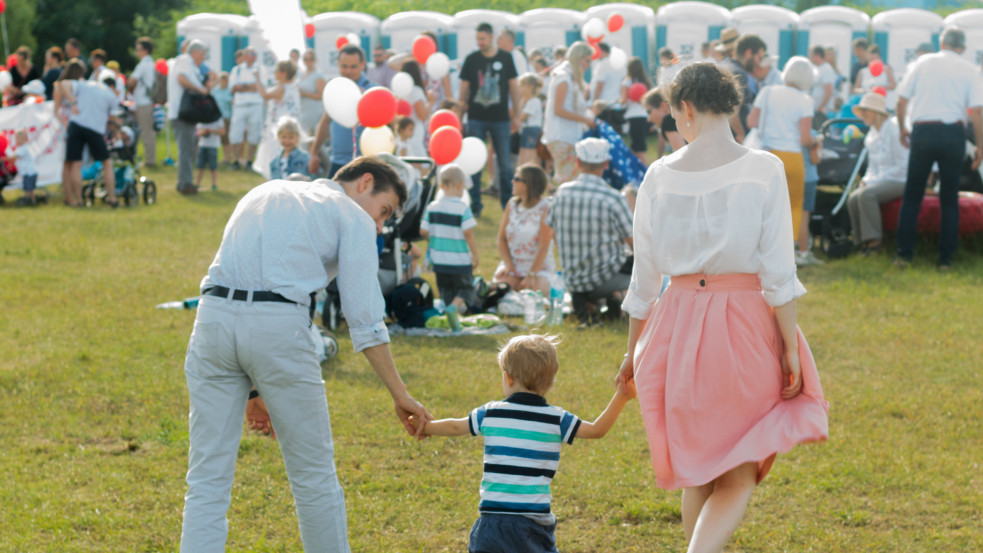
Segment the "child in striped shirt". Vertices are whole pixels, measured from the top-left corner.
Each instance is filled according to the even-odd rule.
[[[424,428],[424,434],[441,436],[482,435],[484,440],[484,469],[480,490],[479,517],[472,527],[469,542],[469,551],[513,553],[556,552],[555,535],[555,518],[551,511],[550,483],[558,467],[561,443],[573,443],[574,438],[591,439],[602,438],[613,425],[627,401],[635,396],[635,389],[624,389],[620,384],[607,408],[593,423],[586,422],[560,408],[548,404],[544,395],[551,387],[558,369],[557,340],[554,336],[528,335],[513,337],[499,352],[498,361],[502,371],[502,385],[506,399],[488,403],[473,410],[467,418],[429,421]]]

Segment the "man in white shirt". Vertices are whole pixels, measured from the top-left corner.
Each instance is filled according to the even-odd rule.
[[[258,69],[256,65],[257,55],[254,48],[246,47],[243,51],[243,63],[234,67],[230,73],[229,86],[233,94],[233,107],[229,132],[229,141],[233,154],[238,158],[233,164],[233,169],[248,168],[252,166],[256,148],[261,136],[263,113],[263,98],[258,92],[262,85],[255,74]]]
[[[137,123],[141,131],[141,137],[144,147],[144,166],[151,167],[156,167],[156,134],[153,115],[154,103],[150,96],[153,89],[156,76],[156,71],[152,55],[154,47],[152,40],[147,37],[140,37],[135,44],[135,53],[140,60],[127,82],[127,86],[133,98]]]
[[[529,64],[527,59],[523,52],[517,48],[515,44],[516,36],[513,30],[507,29],[503,29],[497,40],[497,44],[500,49],[512,55],[517,75],[520,76],[529,72]]]
[[[207,54],[207,46],[203,41],[195,39],[190,41],[187,52],[176,57],[169,69],[167,82],[168,98],[168,116],[174,132],[178,153],[177,190],[183,194],[197,194],[197,188],[194,184],[192,163],[195,155],[195,123],[184,121],[179,118],[181,104],[186,90],[204,94],[210,93],[208,87],[202,83],[200,68]]]
[[[228,530],[227,515],[244,412],[254,430],[275,431],[295,501],[303,545],[306,552],[349,552],[344,496],[335,470],[331,428],[321,369],[310,332],[313,294],[336,276],[355,351],[362,353],[391,394],[397,416],[409,434],[421,437],[420,430],[432,416],[405,390],[389,349],[389,336],[383,320],[384,302],[379,285],[376,234],[406,200],[406,188],[393,170],[381,160],[362,157],[341,168],[334,179],[306,183],[274,180],[256,187],[241,199],[227,224],[220,247],[201,284],[202,294],[187,350],[185,370],[190,399],[188,488],[183,516],[181,553],[224,551]]]
[[[817,77],[811,91],[811,95],[813,99],[815,115],[813,119],[813,127],[818,129],[826,119],[826,114],[831,107],[835,84],[837,80],[837,73],[825,59],[825,47],[817,45],[810,50],[809,59],[817,70]]]
[[[941,52],[923,55],[913,63],[898,91],[897,118],[902,123],[909,115],[912,126],[910,133],[903,123],[899,132],[901,143],[910,149],[906,185],[899,217],[897,233],[898,250],[894,265],[900,268],[908,267],[912,261],[918,218],[927,180],[935,162],[939,166],[941,218],[937,266],[940,271],[950,271],[958,241],[958,192],[965,151],[965,133],[966,115],[969,110],[976,146],[972,167],[975,171],[983,158],[983,81],[972,64],[961,57],[966,45],[965,33],[961,29],[950,27],[944,30],[940,38]]]
[[[623,122],[623,110],[619,105],[621,85],[627,74],[626,68],[617,69],[611,66],[610,59],[610,46],[603,42],[598,44],[601,53],[599,58],[593,65],[593,72],[591,82],[592,102],[602,101],[606,106],[597,117],[612,125],[615,129],[620,130],[620,126]]]

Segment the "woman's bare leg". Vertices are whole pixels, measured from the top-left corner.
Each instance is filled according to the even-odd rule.
[[[713,489],[700,512],[686,553],[720,553],[739,525],[756,484],[757,476],[757,463],[746,463],[720,476],[712,483]]]

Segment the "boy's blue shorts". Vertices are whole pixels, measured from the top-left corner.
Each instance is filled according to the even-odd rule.
[[[802,210],[812,213],[815,209],[815,202],[817,191],[817,181],[810,181],[806,180],[804,187],[803,206]]]
[[[544,526],[523,515],[482,513],[473,525],[470,535],[468,549],[469,553],[558,553],[555,541],[555,524]]]

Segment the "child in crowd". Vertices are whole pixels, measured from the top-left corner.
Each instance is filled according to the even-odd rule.
[[[811,214],[814,210],[818,182],[819,178],[817,166],[821,159],[822,143],[822,137],[813,129],[811,133],[815,143],[811,148],[803,148],[804,171],[805,175],[802,221],[797,239],[797,248],[795,256],[796,264],[800,266],[806,265],[823,264],[822,260],[815,257],[811,249],[811,237],[809,229],[809,222]]]
[[[608,103],[603,100],[598,99],[593,101],[591,105],[591,111],[595,117],[599,117],[601,113],[605,111],[608,107]]]
[[[572,444],[575,438],[594,439],[603,437],[614,424],[628,400],[636,396],[632,383],[626,388],[619,385],[608,406],[593,423],[586,422],[561,408],[549,405],[544,395],[551,387],[559,367],[556,347],[558,340],[552,336],[527,335],[514,337],[499,351],[498,362],[501,369],[504,400],[490,402],[473,410],[466,418],[437,420],[426,423],[423,429],[424,435],[454,436],[481,435],[484,441],[484,469],[480,490],[479,516],[470,533],[469,551],[494,551],[557,552],[555,540],[556,519],[551,510],[551,482],[558,467],[562,443]]]
[[[396,124],[395,151],[397,156],[406,156],[417,155],[410,153],[411,149],[410,145],[415,129],[416,123],[412,118],[403,116],[397,118]]]
[[[35,155],[30,150],[28,146],[28,133],[24,130],[18,130],[15,134],[15,147],[9,150],[5,153],[4,157],[0,157],[0,162],[14,161],[16,164],[17,171],[22,177],[22,187],[26,203],[32,206],[37,205],[35,193],[38,175],[35,160]]]
[[[441,297],[446,305],[454,304],[460,314],[465,314],[477,300],[473,279],[473,271],[478,267],[479,259],[473,227],[477,224],[468,204],[462,199],[466,178],[464,171],[456,164],[448,164],[439,171],[438,180],[443,196],[428,205],[421,222],[421,235],[429,238],[428,257],[436,278],[436,283]]]
[[[211,123],[197,123],[196,128],[196,133],[198,137],[198,151],[196,164],[198,171],[196,182],[196,187],[200,188],[206,167],[210,170],[212,190],[217,190],[217,178],[218,152],[221,146],[222,139],[226,134],[225,122],[221,118]]]
[[[542,89],[542,80],[535,73],[525,73],[520,77],[518,82],[522,96],[522,108],[520,120],[520,147],[518,157],[518,165],[538,162],[536,148],[541,136],[544,117],[543,110],[543,103],[540,93]]]
[[[281,149],[271,162],[270,167],[270,179],[284,179],[295,173],[300,173],[309,177],[308,166],[310,159],[308,153],[298,147],[301,135],[299,122],[296,118],[285,116],[279,119],[276,126],[276,135]]]
[[[229,87],[229,74],[226,72],[221,72],[218,76],[218,85],[212,87],[210,92],[217,104],[221,113],[221,117],[225,127],[226,133],[221,136],[221,143],[223,151],[223,165],[229,165],[234,160],[231,151],[231,147],[228,138],[228,133],[232,109],[233,95]]]

